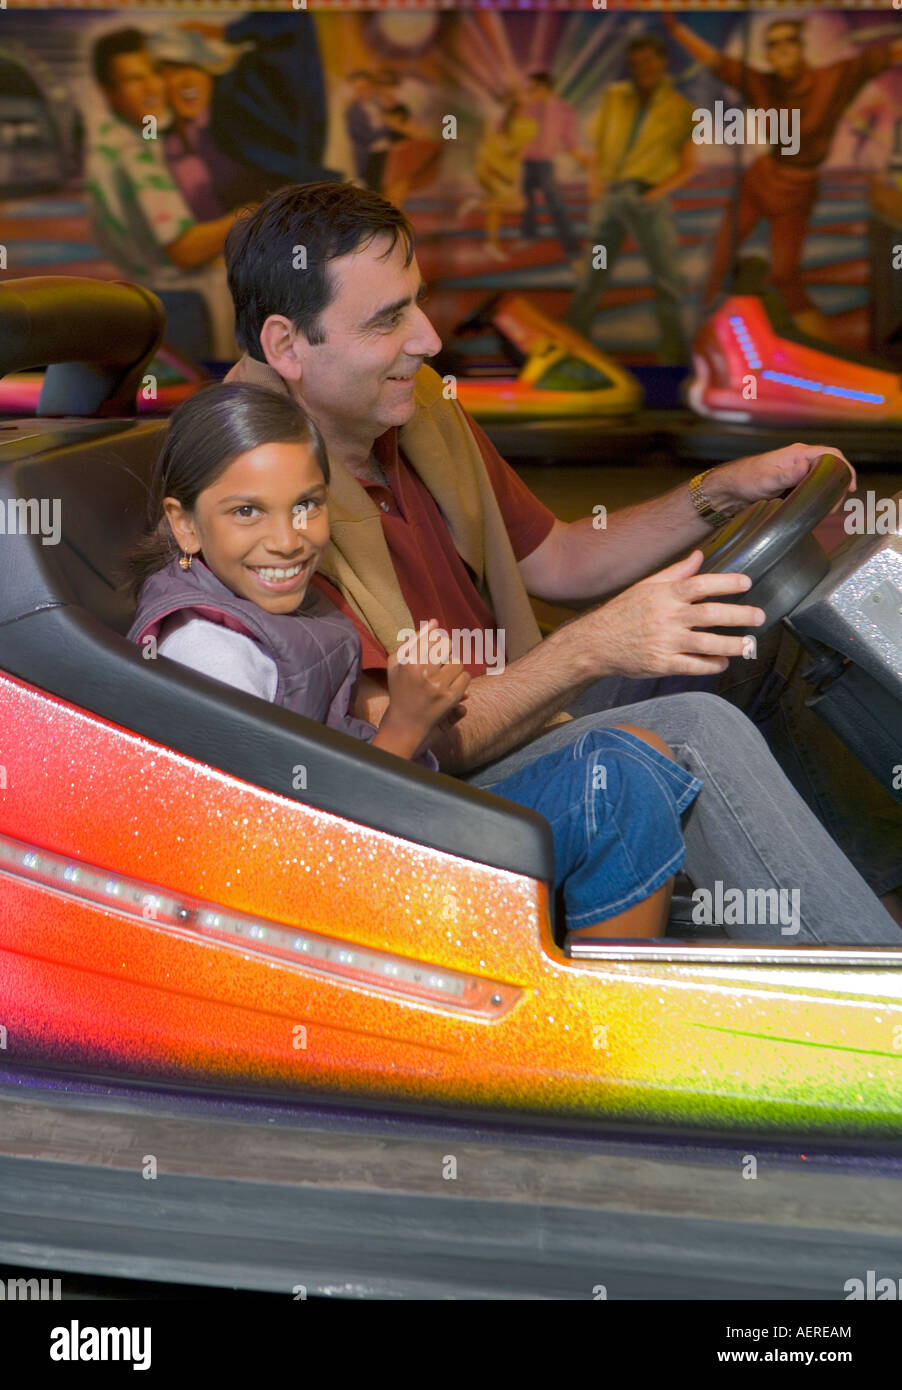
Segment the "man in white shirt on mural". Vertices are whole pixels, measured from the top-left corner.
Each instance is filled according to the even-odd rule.
[[[155,69],[142,32],[133,28],[113,31],[95,42],[92,61],[95,79],[102,89],[109,109],[94,122],[87,158],[85,188],[92,205],[93,234],[100,249],[127,277],[156,292],[196,291],[205,303],[208,329],[208,356],[227,359],[236,353],[232,311],[222,255],[225,238],[235,218],[234,212],[206,222],[196,222],[165,161],[162,134],[170,120],[163,83]]]

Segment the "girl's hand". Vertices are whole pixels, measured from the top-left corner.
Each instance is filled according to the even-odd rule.
[[[390,700],[386,718],[393,712],[397,720],[421,731],[423,738],[450,711],[454,709],[464,696],[471,678],[463,665],[449,661],[450,643],[446,634],[442,633],[440,641],[429,640],[438,627],[438,621],[433,619],[405,642],[388,660],[387,674]]]
[[[458,707],[472,678],[462,665],[444,659],[450,645],[446,635],[441,643],[428,641],[439,622],[432,619],[389,657],[387,668],[389,706],[373,743],[404,756],[414,756],[435,726]]]

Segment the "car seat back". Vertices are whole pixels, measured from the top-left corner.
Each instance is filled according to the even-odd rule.
[[[38,407],[38,416],[96,415],[121,417],[136,414],[135,396],[145,367],[162,341],[166,314],[158,298],[147,289],[126,282],[110,282],[71,276],[39,276],[0,282],[0,374],[47,366]]]
[[[58,520],[61,535],[56,545],[35,537],[22,549],[18,564],[17,584],[28,575],[58,600],[84,608],[115,631],[126,634],[134,617],[135,603],[123,588],[120,570],[123,555],[145,530],[150,474],[165,432],[165,420],[136,424],[121,422],[116,426],[87,427],[87,438],[76,428],[66,434],[43,435],[29,442],[40,451],[19,461],[11,471],[6,497],[37,501],[46,521]],[[16,538],[6,535],[7,545]]]

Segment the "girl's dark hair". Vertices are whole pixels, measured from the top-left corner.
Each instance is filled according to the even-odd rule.
[[[182,403],[172,414],[162,448],[154,464],[149,493],[146,533],[125,556],[121,569],[122,580],[136,600],[145,580],[181,554],[162,506],[165,497],[175,497],[187,511],[193,511],[199,493],[214,483],[236,457],[263,444],[293,442],[310,445],[327,485],[331,473],[325,443],[315,423],[289,394],[239,382],[208,385]]]

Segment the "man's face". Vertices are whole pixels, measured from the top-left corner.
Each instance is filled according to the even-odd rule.
[[[405,243],[400,235],[388,256],[389,235],[381,234],[362,247],[329,263],[329,273],[335,288],[334,298],[319,318],[326,342],[312,346],[301,333],[295,338],[295,351],[303,369],[297,392],[302,404],[327,434],[377,437],[390,427],[404,425],[414,414],[414,377],[426,358],[438,353],[442,343],[420,305],[425,290],[415,256],[405,268]]]
[[[187,122],[195,119],[208,109],[212,94],[213,80],[210,74],[198,67],[180,64],[161,63],[159,69],[169,104],[176,119]]]
[[[667,64],[666,58],[651,47],[640,47],[628,54],[628,63],[632,79],[639,91],[644,93],[651,92],[658,85],[665,73]]]
[[[105,89],[111,107],[115,113],[130,124],[140,126],[145,116],[152,115],[160,119],[168,115],[164,85],[146,52],[137,51],[132,53],[118,54],[112,60],[109,86]]]
[[[801,39],[793,26],[776,26],[767,33],[766,40],[767,57],[774,71],[783,78],[791,78],[798,72],[803,63],[803,53]]]
[[[300,606],[329,536],[326,484],[312,449],[308,444],[275,442],[261,445],[234,459],[213,484],[200,491],[192,514],[185,511],[175,498],[165,498],[164,507],[177,541],[182,548],[196,554],[198,545],[208,567],[233,592],[274,614],[292,613]]]

